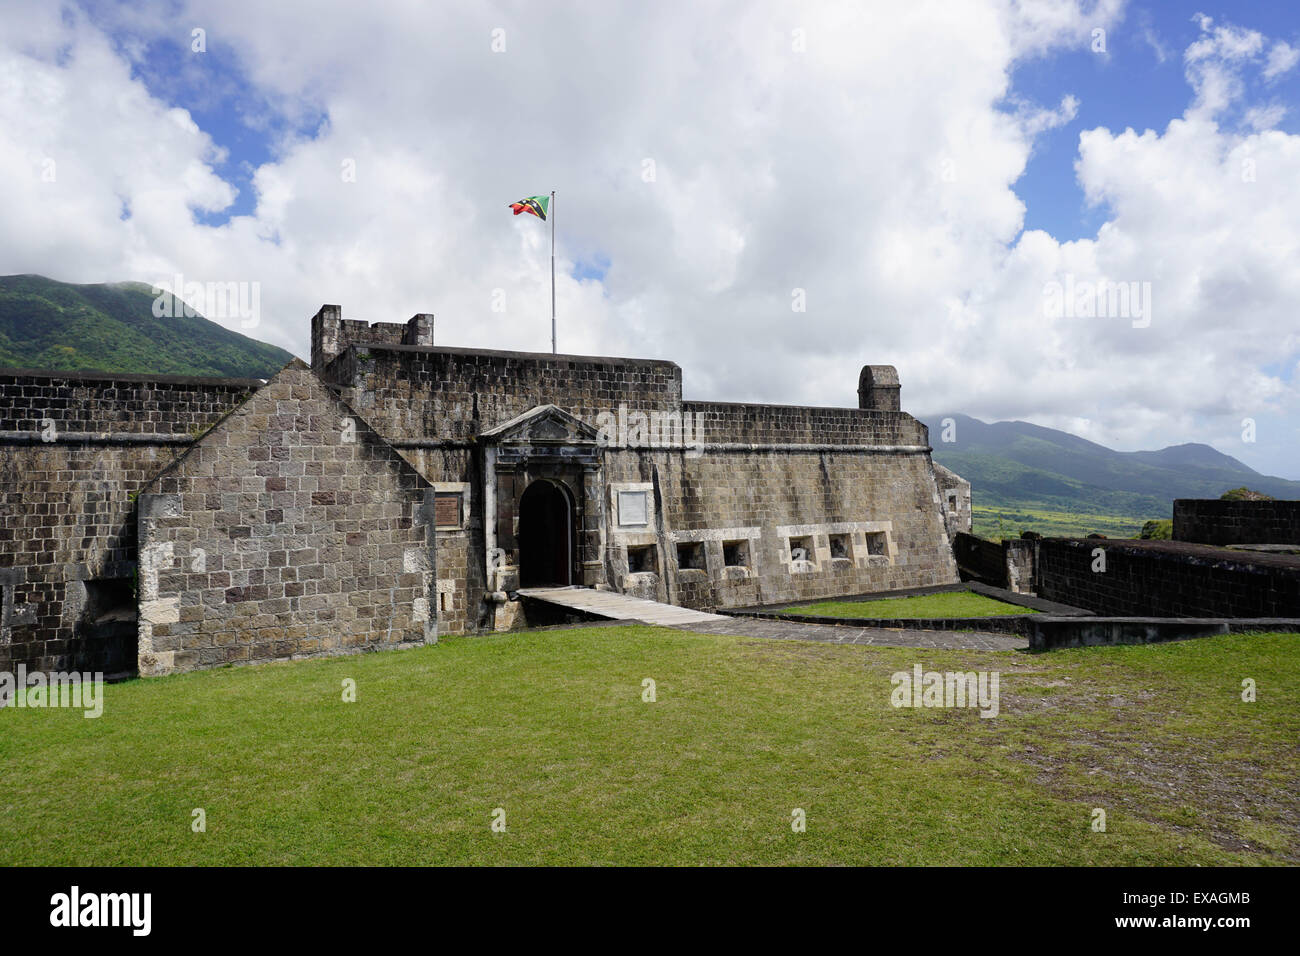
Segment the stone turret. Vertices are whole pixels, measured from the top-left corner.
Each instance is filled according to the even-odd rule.
[[[901,411],[900,384],[896,368],[889,365],[866,365],[861,370],[858,390],[859,408],[884,411]]]
[[[368,323],[362,320],[342,320],[340,305],[324,304],[311,319],[312,367],[320,372],[336,357],[352,345],[395,345],[432,346],[434,342],[434,314],[419,312],[405,323]]]

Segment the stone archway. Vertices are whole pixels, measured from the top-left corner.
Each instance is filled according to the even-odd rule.
[[[568,585],[574,583],[574,567],[575,535],[574,508],[569,495],[560,483],[539,478],[528,485],[520,499],[518,533],[520,583],[522,587]]]

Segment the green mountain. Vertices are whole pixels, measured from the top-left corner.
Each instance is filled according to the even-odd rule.
[[[1174,498],[1217,498],[1226,491],[1243,486],[1283,499],[1300,499],[1300,482],[1262,475],[1236,459],[1203,444],[1181,444],[1156,451],[1118,452],[1062,431],[1017,421],[988,423],[960,414],[930,416],[927,422],[935,459],[971,482],[977,533],[995,537],[1033,529],[1045,534],[1102,533],[1112,536],[1135,535],[1145,520],[1170,517]],[[943,421],[950,417],[955,424],[955,441],[943,442]]]
[[[39,369],[86,370],[204,376],[269,378],[293,357],[289,352],[229,330],[201,316],[155,317],[152,287],[142,283],[73,285],[34,275],[0,276],[0,366]]]

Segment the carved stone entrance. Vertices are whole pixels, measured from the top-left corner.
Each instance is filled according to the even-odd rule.
[[[567,584],[597,587],[605,584],[603,450],[597,440],[597,430],[554,405],[543,405],[481,434],[484,451],[485,544],[490,598],[498,607],[495,627],[507,626],[514,613],[508,608],[521,584]]]

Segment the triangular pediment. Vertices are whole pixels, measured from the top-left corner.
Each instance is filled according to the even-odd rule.
[[[593,445],[597,442],[598,431],[575,416],[552,404],[546,404],[534,408],[481,434],[482,439],[500,444],[558,445]]]

